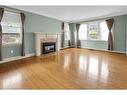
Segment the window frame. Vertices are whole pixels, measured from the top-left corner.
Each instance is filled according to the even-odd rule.
[[[87,35],[86,39],[83,40],[90,41],[103,41],[107,42],[109,40],[102,40],[101,37],[101,31],[100,24],[101,22],[105,22],[105,20],[97,20],[99,21],[94,21],[82,23],[80,24],[86,24],[87,26]],[[91,23],[95,23],[93,22],[97,22],[98,26],[98,39],[92,39],[88,36],[91,36],[89,34],[89,30],[88,25]],[[81,40],[83,39],[78,39]]]
[[[67,25],[68,29],[67,31],[66,28],[64,27],[64,30],[65,34],[64,32],[65,39],[63,40],[68,41],[72,38],[71,37],[70,30],[69,23],[64,23],[64,26],[65,26]],[[70,36],[69,37],[68,36],[66,40],[66,35]]]
[[[79,35],[80,31],[81,30],[79,30],[78,35],[78,38],[81,40],[88,40],[87,37],[88,33],[87,30],[88,32],[88,27],[87,26],[88,26],[87,23],[83,23],[83,24],[82,24],[81,24],[79,29],[81,28],[82,25],[85,25],[86,25],[86,30],[87,31],[83,31],[81,32],[86,32],[86,39],[84,38],[85,39],[80,39],[80,33]]]
[[[88,22],[87,25],[87,39],[90,40],[99,40],[100,38],[100,27],[98,23],[100,23],[98,21],[94,21],[92,22]],[[98,39],[92,39],[89,34],[89,24],[93,24],[91,23],[97,23],[97,27],[98,35]]]
[[[5,47],[11,46],[20,45],[22,44],[22,26],[21,22],[20,23],[20,26],[18,27],[20,30],[20,32],[14,33],[2,32],[2,46]],[[15,34],[20,35],[19,40],[20,38],[20,41],[16,43],[17,42],[14,42],[10,43],[12,42],[7,43],[3,43],[3,35],[7,35],[5,34],[12,35],[10,34]],[[15,14],[19,14],[19,16],[21,15],[18,13],[17,13],[10,11],[6,10],[4,11],[10,13]],[[10,25],[4,25],[7,27],[15,27],[13,25],[9,26]],[[3,23],[1,22],[6,23],[6,20],[5,22],[3,21],[0,22]],[[21,21],[21,18],[19,17],[20,20]],[[4,16],[4,15],[3,14],[3,16]],[[3,18],[2,17],[2,19],[3,19]],[[10,23],[11,23],[11,22],[10,21]],[[13,22],[12,21],[12,23],[13,23]],[[2,27],[3,29],[3,26]]]

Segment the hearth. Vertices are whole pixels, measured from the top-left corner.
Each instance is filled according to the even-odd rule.
[[[56,52],[56,42],[43,42],[41,45],[41,54],[46,54],[54,52]]]

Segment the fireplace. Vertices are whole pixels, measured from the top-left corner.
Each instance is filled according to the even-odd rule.
[[[50,53],[54,52],[58,52],[59,51],[61,47],[60,48],[61,44],[61,33],[52,33],[44,32],[46,33],[41,33],[37,32],[39,33],[35,33],[35,47],[36,51],[35,49],[36,53],[36,56],[41,56],[41,55]]]
[[[46,54],[54,52],[56,52],[56,42],[44,42],[42,43],[41,44],[41,54]]]

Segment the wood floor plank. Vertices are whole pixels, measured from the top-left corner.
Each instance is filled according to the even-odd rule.
[[[15,61],[9,62],[5,64],[0,64],[0,88],[3,89],[127,89],[127,57],[123,54],[112,53],[99,51],[96,51],[85,49],[69,48],[71,49],[66,49],[62,50],[55,54],[48,56],[33,57]]]

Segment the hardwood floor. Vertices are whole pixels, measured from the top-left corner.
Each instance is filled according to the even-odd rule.
[[[6,64],[0,64],[0,88],[3,89],[32,89],[110,89],[108,88],[117,89],[122,89],[122,88],[126,89],[127,87],[127,58],[125,55],[121,54],[112,53],[97,51],[93,51],[84,49],[80,49],[73,48],[69,49],[65,49],[54,55],[42,57],[34,57],[28,58],[21,60],[10,62]]]

